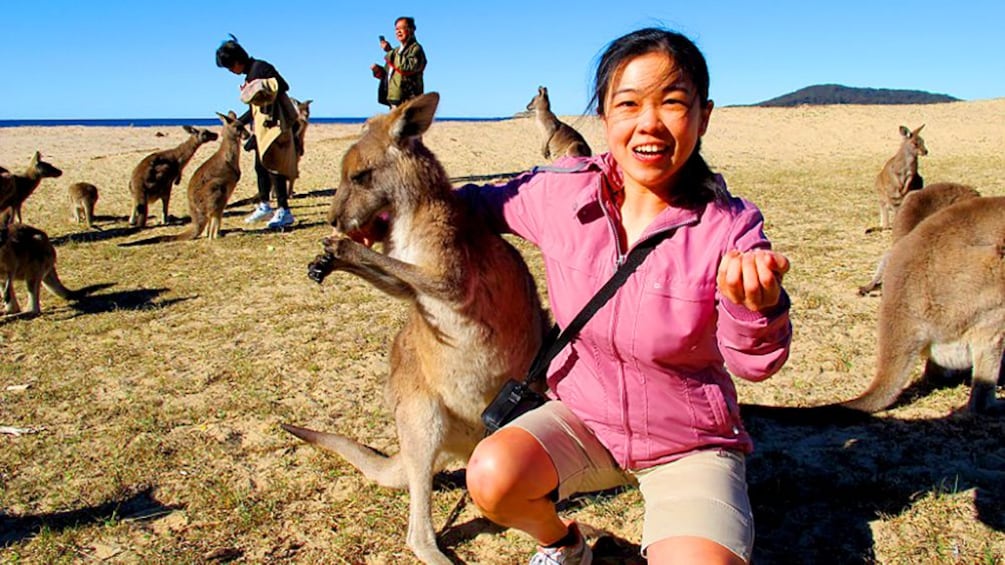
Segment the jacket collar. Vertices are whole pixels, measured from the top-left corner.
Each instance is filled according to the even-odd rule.
[[[601,173],[585,184],[575,195],[573,199],[572,213],[582,222],[587,223],[604,217],[604,208],[608,209],[608,215],[614,216],[616,212],[609,196],[608,186],[621,186],[623,181],[621,171],[609,152],[572,163],[572,167],[562,168],[570,172],[583,172],[592,171]],[[698,222],[705,208],[691,209],[668,207],[657,216],[643,235],[643,239],[655,233]]]

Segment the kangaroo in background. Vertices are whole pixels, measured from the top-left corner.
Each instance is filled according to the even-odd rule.
[[[996,398],[996,388],[1005,348],[1005,197],[963,198],[920,222],[891,247],[883,278],[883,286],[878,319],[877,366],[874,378],[866,391],[854,399],[834,404],[810,407],[785,407],[743,405],[744,416],[762,416],[822,424],[857,418],[885,409],[894,403],[909,382],[912,371],[920,357],[926,359],[925,376],[972,368],[972,380],[968,408],[971,414],[1005,415],[1005,404]]]
[[[955,183],[936,183],[919,190],[909,192],[905,197],[900,209],[894,218],[891,238],[893,244],[898,241],[924,219],[936,212],[958,201],[971,198],[979,197],[980,193],[972,187]],[[880,260],[872,280],[866,285],[859,287],[858,294],[864,296],[879,288],[882,283],[882,275],[889,257],[888,250]]]
[[[571,126],[559,120],[551,110],[547,88],[539,85],[537,95],[528,103],[526,110],[534,112],[536,122],[544,140],[542,147],[542,153],[545,159],[551,159],[566,156],[591,156],[591,150],[584,137]]]
[[[40,287],[43,285],[54,294],[69,301],[76,297],[76,293],[66,288],[61,282],[56,271],[56,252],[46,233],[34,227],[22,224],[7,224],[0,227],[0,275],[4,278],[3,295],[4,306],[6,314],[18,314],[21,309],[16,297],[13,281],[25,281],[29,298],[29,312],[34,315],[40,314]]]
[[[221,141],[216,152],[198,167],[190,179],[188,187],[189,211],[192,221],[188,229],[177,236],[178,240],[196,239],[208,227],[207,235],[208,239],[216,239],[220,234],[223,212],[241,176],[240,167],[241,140],[249,138],[250,134],[237,118],[235,112],[231,111],[226,115],[217,113],[223,125]]]
[[[393,340],[385,398],[396,424],[399,452],[388,458],[348,437],[287,425],[283,428],[306,441],[340,454],[370,479],[388,488],[409,488],[410,507],[407,544],[424,563],[449,564],[450,560],[437,548],[431,510],[433,475],[453,459],[466,460],[485,433],[480,414],[507,380],[524,376],[539,346],[545,322],[534,281],[518,251],[473,214],[454,193],[445,170],[422,141],[438,106],[439,94],[427,93],[368,120],[358,141],[347,150],[341,164],[341,181],[333,199],[328,221],[345,236],[325,239],[325,253],[313,261],[310,272],[317,282],[334,269],[356,274],[390,296],[411,302],[410,317]],[[367,247],[376,241],[383,242],[383,255]]]
[[[62,175],[62,171],[51,164],[42,160],[40,152],[36,151],[32,157],[28,166],[22,174],[12,174],[11,178],[13,182],[13,191],[4,207],[0,209],[0,223],[9,223],[16,217],[17,222],[22,222],[22,208],[24,201],[35,191],[43,178],[57,178]]]
[[[302,157],[305,151],[305,139],[307,128],[309,124],[310,109],[311,99],[302,102],[296,99],[292,98],[290,99],[297,111],[297,118],[295,124],[295,142],[297,151],[298,159]],[[294,189],[295,177],[288,179],[288,196],[292,197],[294,193]]]
[[[98,189],[92,184],[84,182],[78,182],[69,186],[68,191],[69,198],[72,216],[76,223],[80,223],[84,220],[88,228],[94,227],[94,208],[98,198]]]
[[[923,178],[918,172],[918,157],[929,154],[924,141],[919,134],[924,124],[912,131],[904,126],[900,126],[899,130],[903,140],[897,153],[887,161],[876,179],[876,187],[879,197],[879,230],[890,229],[893,220],[904,198],[909,191],[921,189],[923,185]],[[867,233],[875,230],[870,228]]]
[[[162,224],[168,224],[170,218],[168,212],[172,186],[180,184],[183,170],[200,146],[204,143],[216,140],[219,135],[208,130],[189,126],[182,127],[190,136],[175,148],[155,152],[142,159],[132,172],[130,183],[130,191],[135,205],[129,221],[130,226],[146,227],[148,204],[161,200],[162,204]]]
[[[12,174],[6,169],[0,166],[0,217],[2,217],[2,212],[8,208],[14,200],[16,193],[15,182]]]

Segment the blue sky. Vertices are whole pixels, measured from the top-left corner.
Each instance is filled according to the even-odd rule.
[[[595,59],[610,40],[640,27],[660,24],[692,37],[709,60],[712,97],[719,106],[759,102],[812,84],[833,83],[862,87],[920,89],[970,100],[1005,97],[1005,3],[995,0],[969,2],[856,0],[840,2],[784,1],[780,2],[672,0],[642,2],[538,0],[397,2],[393,1],[315,1],[276,2],[216,0],[155,2],[128,0],[10,0],[4,3],[4,31],[0,36],[0,53],[6,69],[0,119],[109,118],[212,118],[215,111],[242,110],[237,94],[240,78],[214,66],[214,50],[229,32],[236,35],[251,55],[272,62],[291,85],[292,96],[313,99],[313,116],[361,118],[383,110],[375,101],[376,84],[367,67],[380,59],[377,35],[393,38],[393,20],[401,14],[416,17],[418,38],[429,59],[425,86],[441,93],[440,117],[506,117],[523,109],[540,84],[548,87],[555,113],[565,115],[585,113]]]

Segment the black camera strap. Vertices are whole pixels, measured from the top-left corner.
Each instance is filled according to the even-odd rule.
[[[623,285],[645,258],[662,240],[671,235],[675,230],[665,230],[637,244],[628,254],[622,264],[611,278],[605,283],[567,326],[563,331],[557,324],[553,325],[533,361],[523,384],[528,385],[544,379],[551,362],[557,355],[572,339],[592,316],[610,299],[619,287]]]

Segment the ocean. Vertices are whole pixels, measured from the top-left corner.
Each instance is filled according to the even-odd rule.
[[[201,126],[212,126],[220,124],[220,120],[216,118],[199,118],[183,119],[179,118],[111,119],[70,119],[0,119],[0,128],[7,127],[38,126],[80,126],[125,127],[178,126],[188,125]],[[362,124],[368,118],[362,117],[348,117],[344,118],[334,117],[311,117],[310,124]],[[437,118],[437,121],[491,122],[509,119],[508,117],[484,118],[447,118]]]

